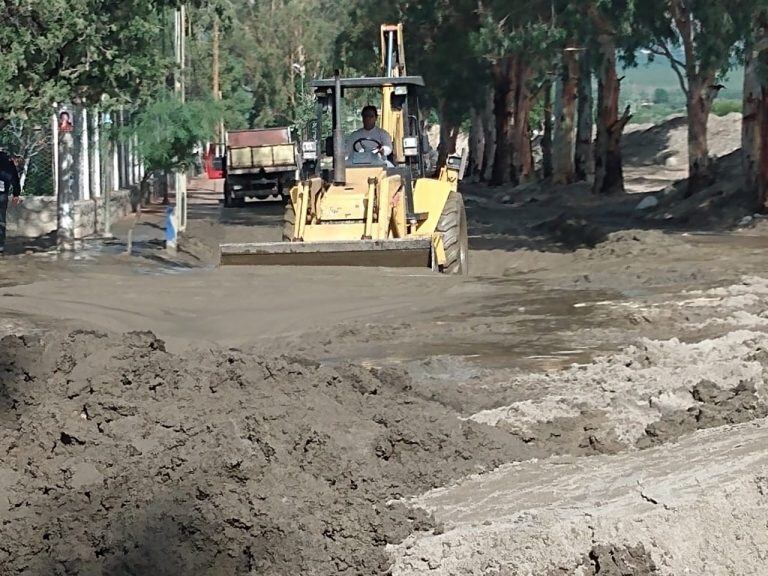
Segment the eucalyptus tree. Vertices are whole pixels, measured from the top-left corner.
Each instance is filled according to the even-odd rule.
[[[745,38],[752,27],[755,10],[760,0],[644,0],[637,5],[638,22],[650,37],[649,48],[653,54],[662,56],[669,61],[679,81],[680,86],[686,97],[686,106],[688,121],[688,144],[689,166],[688,193],[692,194],[714,179],[708,145],[707,124],[713,101],[723,87],[718,81],[733,65],[735,56],[741,51]]]

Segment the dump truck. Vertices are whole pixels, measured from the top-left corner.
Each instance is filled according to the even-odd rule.
[[[406,74],[402,24],[381,26],[381,36],[383,77],[341,78],[338,72],[331,78],[313,80],[310,85],[315,90],[316,114],[314,140],[302,142],[303,162],[300,180],[291,188],[285,210],[282,242],[220,244],[221,265],[279,265],[424,266],[443,273],[468,274],[468,245],[467,222],[463,198],[458,189],[466,164],[465,154],[451,155],[435,177],[427,167],[429,143],[422,129],[418,93],[424,86],[423,78]],[[376,91],[380,96],[380,127],[392,137],[393,150],[388,158],[358,148],[358,144],[345,141],[343,121],[346,116],[343,99],[357,90]],[[333,133],[326,137],[321,130],[330,123]],[[330,115],[331,123],[323,122],[325,115]]]
[[[224,205],[228,207],[244,205],[247,198],[266,199],[272,196],[284,197],[297,180],[299,165],[299,156],[296,145],[292,140],[290,129],[286,127],[240,130],[231,130],[226,133],[226,150],[223,162],[224,192]]]

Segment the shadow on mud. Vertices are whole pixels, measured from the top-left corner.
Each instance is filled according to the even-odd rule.
[[[99,549],[94,550],[97,556],[102,556],[101,572],[116,576],[176,576],[182,574],[222,574],[245,575],[270,569],[276,556],[290,557],[298,550],[279,526],[266,525],[260,519],[258,529],[251,533],[252,526],[237,518],[226,519],[220,524],[212,524],[205,516],[202,510],[216,506],[205,501],[207,496],[199,491],[196,495],[182,493],[156,498],[141,509],[122,511]]]
[[[92,492],[71,493],[66,500],[60,501],[54,513],[29,530],[29,535],[37,535],[22,552],[17,541],[16,555],[9,565],[30,576],[48,576],[52,574],[76,574],[80,576],[176,576],[186,574],[204,575],[225,574],[236,576],[268,572],[275,569],[275,564],[286,566],[299,554],[299,545],[278,526],[266,524],[261,520],[255,529],[239,520],[224,521],[219,524],[211,523],[203,510],[212,506],[189,492],[163,493],[146,502],[131,500],[116,485],[110,494],[97,489]],[[100,529],[95,529],[87,519],[102,516]]]
[[[624,162],[634,165],[654,165],[659,163],[659,154],[668,149],[671,138],[671,133],[676,130],[684,129],[687,125],[687,120],[685,116],[680,116],[668,120],[644,130],[638,130],[622,135],[622,149]]]

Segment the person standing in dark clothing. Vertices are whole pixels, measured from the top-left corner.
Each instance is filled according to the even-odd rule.
[[[6,217],[9,200],[15,205],[21,203],[21,187],[19,175],[16,165],[6,151],[0,149],[0,256],[4,255],[6,234]]]

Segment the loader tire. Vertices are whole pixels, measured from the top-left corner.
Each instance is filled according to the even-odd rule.
[[[283,220],[282,241],[292,241],[293,237],[294,227],[296,218],[295,211],[293,204],[289,198],[285,205]]]
[[[438,269],[441,273],[464,275],[468,275],[468,238],[466,214],[462,195],[457,192],[450,192],[437,225],[436,231],[442,234],[446,258],[445,264]]]

